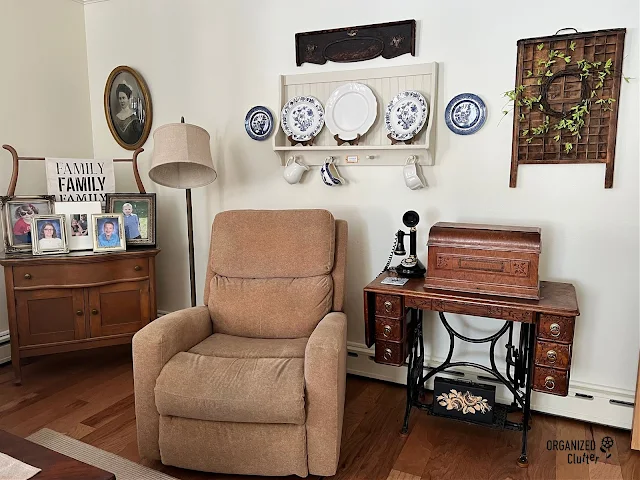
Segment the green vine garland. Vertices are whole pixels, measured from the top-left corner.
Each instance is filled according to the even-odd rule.
[[[574,143],[581,139],[580,131],[585,124],[585,118],[589,113],[593,104],[601,105],[604,111],[613,110],[612,104],[617,100],[611,97],[605,98],[601,96],[605,81],[609,77],[613,75],[613,62],[611,57],[604,62],[592,62],[582,59],[576,61],[577,68],[575,74],[579,74],[581,80],[588,79],[592,82],[587,84],[591,90],[587,97],[574,106],[557,121],[552,123],[549,115],[545,115],[541,126],[521,130],[521,136],[527,137],[526,142],[530,143],[537,137],[541,137],[551,129],[558,132],[553,138],[556,142],[560,142],[563,132],[568,132],[576,139],[571,142],[565,142],[564,147],[565,153],[570,153],[574,147]],[[543,112],[545,111],[543,104],[543,82],[545,78],[554,76],[551,67],[558,62],[563,62],[568,66],[572,61],[572,56],[554,49],[549,44],[549,51],[547,57],[538,60],[536,73],[528,69],[524,74],[525,78],[537,77],[537,83],[539,90],[537,96],[527,96],[525,93],[527,86],[520,84],[513,90],[505,92],[504,96],[510,98],[504,107],[512,103],[529,111],[520,114],[519,122],[525,121],[525,113],[532,113],[536,108]],[[542,51],[545,47],[545,43],[541,43],[536,46],[538,51]],[[575,51],[576,44],[573,40],[569,46],[570,51]],[[503,110],[503,119],[514,107],[508,110]],[[629,83],[629,77],[623,77],[625,81]]]

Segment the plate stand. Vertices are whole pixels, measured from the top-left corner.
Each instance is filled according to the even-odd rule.
[[[338,134],[334,135],[334,137],[336,141],[338,146],[340,146],[346,143],[350,144],[351,145],[358,145],[361,138],[361,137],[360,133],[359,135],[358,133],[356,138],[351,140],[342,140],[339,136]]]
[[[315,135],[308,140],[304,141],[297,141],[292,138],[292,136],[288,136],[287,138],[291,145],[292,146],[299,144],[303,146],[312,146],[315,139]]]
[[[387,134],[387,139],[388,137],[391,141],[391,144],[394,145],[401,143],[405,143],[403,144],[408,145],[412,144],[413,140],[416,137],[413,137],[404,141],[398,140],[397,140],[391,136],[391,133]]]

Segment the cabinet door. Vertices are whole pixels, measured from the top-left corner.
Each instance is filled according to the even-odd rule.
[[[130,333],[134,333],[148,323],[150,318],[149,285],[148,280],[138,282],[126,282],[98,287],[89,288],[89,301],[91,337],[98,337]]]
[[[85,322],[84,294],[82,289],[47,289],[44,290],[15,291],[17,321],[18,325],[18,333],[21,346],[55,343],[86,338]]]

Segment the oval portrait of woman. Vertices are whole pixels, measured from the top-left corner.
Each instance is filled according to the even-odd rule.
[[[104,99],[105,115],[111,132],[117,142],[125,149],[134,150],[142,146],[148,137],[152,121],[152,108],[150,96],[146,85],[142,77],[132,68],[125,66],[119,66],[112,71],[105,86]]]

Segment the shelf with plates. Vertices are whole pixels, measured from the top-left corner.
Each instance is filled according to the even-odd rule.
[[[272,139],[273,150],[278,154],[283,167],[290,156],[300,157],[306,165],[322,165],[327,156],[332,156],[336,165],[404,165],[408,155],[415,155],[421,165],[433,165],[435,156],[435,131],[434,124],[437,117],[437,85],[438,63],[430,63],[401,66],[289,75],[281,75],[278,113],[290,99],[299,96],[314,96],[325,106],[334,91],[343,85],[352,82],[362,83],[370,88],[377,100],[377,116],[371,127],[360,140],[358,145],[346,144],[339,146],[326,124],[315,138],[311,146],[291,145],[279,122],[277,130]],[[413,139],[411,144],[392,144],[385,126],[385,108],[397,94],[407,90],[419,91],[428,103],[428,115],[425,125]],[[357,163],[346,159],[357,155]]]

